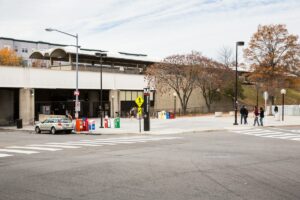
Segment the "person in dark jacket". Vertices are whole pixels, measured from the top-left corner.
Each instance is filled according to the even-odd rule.
[[[247,122],[248,114],[248,110],[245,106],[244,115],[244,124],[249,124]]]
[[[258,126],[260,125],[258,119],[259,114],[257,106],[255,106],[254,109],[254,116],[255,114],[254,125],[253,126],[257,125],[256,124],[257,122]]]
[[[278,112],[278,107],[279,106],[275,105],[274,110],[275,116]]]
[[[263,126],[264,110],[261,106],[260,108],[260,114],[259,112],[260,118],[260,125]]]
[[[243,119],[244,121],[245,122],[245,106],[242,106],[240,110],[241,120],[241,124],[243,124]],[[244,124],[245,124],[245,123],[244,123]]]

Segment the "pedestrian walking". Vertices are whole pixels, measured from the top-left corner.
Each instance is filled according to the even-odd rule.
[[[241,120],[241,124],[243,124],[243,122],[245,119],[245,106],[243,105],[240,110]],[[245,124],[245,123],[244,122],[244,124]]]
[[[260,125],[263,126],[264,110],[261,106],[260,108],[260,114],[259,112],[260,118]]]
[[[245,105],[244,116],[244,124],[249,124],[247,122],[248,114],[248,110]]]
[[[275,105],[274,110],[275,116],[278,112],[278,107],[279,106]]]
[[[258,119],[259,114],[257,106],[255,106],[254,109],[254,116],[255,114],[254,125],[253,126],[257,125],[256,124],[257,122],[258,126],[260,125]]]

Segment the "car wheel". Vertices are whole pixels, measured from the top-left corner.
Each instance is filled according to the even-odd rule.
[[[36,127],[35,130],[36,133],[41,133],[41,131],[39,127]]]
[[[56,129],[53,127],[52,127],[50,132],[51,134],[55,134],[56,133]]]

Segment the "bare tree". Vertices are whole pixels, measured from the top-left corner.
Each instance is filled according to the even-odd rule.
[[[173,90],[175,91],[180,101],[183,112],[185,114],[187,109],[187,105],[190,98],[191,93],[195,88],[196,72],[197,68],[195,56],[196,58],[199,53],[198,52],[194,52],[184,55],[176,55],[170,56],[166,58],[161,62],[153,65],[146,69],[147,80],[155,84],[157,90],[163,93],[169,92]]]
[[[224,65],[225,67],[230,68],[234,67],[234,64],[235,62],[232,49],[229,47],[223,46],[218,52],[218,61]]]

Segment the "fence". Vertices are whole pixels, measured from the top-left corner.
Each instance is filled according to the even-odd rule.
[[[291,116],[300,116],[300,105],[284,105],[284,115]],[[282,112],[282,106],[280,105],[276,106],[278,107],[278,112],[281,116]],[[272,108],[272,112],[273,116],[275,114],[274,111],[275,106],[273,104]],[[267,109],[265,110],[269,111],[270,107],[271,106],[267,106]]]
[[[217,112],[227,112],[232,111],[234,110],[233,106],[227,105],[224,106],[218,105],[214,106],[211,106],[211,108],[210,113],[208,110],[206,106],[196,107],[188,107],[186,111],[185,115],[190,115],[205,114]],[[167,108],[155,109],[151,108],[150,111],[150,115],[153,117],[157,117],[157,113],[161,111],[174,112],[174,108]],[[181,108],[177,108],[175,114],[178,116],[183,115],[183,111]]]

